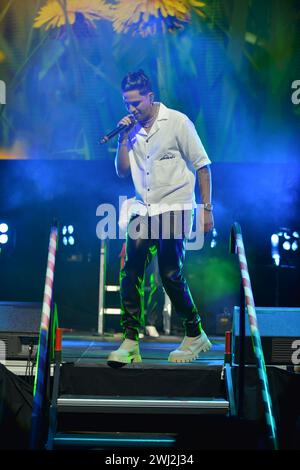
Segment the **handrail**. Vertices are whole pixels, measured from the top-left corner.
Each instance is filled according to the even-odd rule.
[[[224,366],[222,375],[225,375],[226,379],[225,381],[227,394],[229,402],[229,410],[230,416],[236,417],[237,413],[236,410],[236,406],[234,394],[231,365],[231,332],[226,330],[225,335],[225,345]]]
[[[54,438],[56,433],[57,423],[57,401],[59,394],[60,371],[60,367],[62,359],[62,337],[64,331],[72,331],[65,328],[56,328],[54,338],[55,338],[54,353],[55,364],[53,382],[52,396],[50,409],[49,424],[48,434],[46,446],[47,451],[53,449]]]
[[[254,300],[248,268],[244,246],[241,228],[239,224],[236,221],[231,228],[230,244],[231,252],[238,255],[242,281],[248,316],[253,349],[256,360],[259,378],[259,382],[261,387],[262,398],[268,434],[268,438],[273,449],[278,449],[276,423],[274,418],[271,395],[270,394],[269,386],[261,340],[258,326]]]
[[[58,229],[56,223],[51,229],[49,244],[46,276],[44,290],[44,294],[40,329],[37,362],[33,394],[32,420],[31,425],[30,448],[35,449],[40,447],[42,438],[41,433],[43,413],[44,411],[46,390],[49,371],[51,342],[52,325],[57,323],[52,307],[52,296],[54,275],[56,254],[58,235]]]

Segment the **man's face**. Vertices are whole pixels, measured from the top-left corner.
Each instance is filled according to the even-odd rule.
[[[132,90],[123,92],[123,97],[124,103],[129,113],[135,116],[136,120],[141,121],[148,118],[151,111],[153,96],[153,92],[150,92],[145,95],[141,95],[139,90]]]

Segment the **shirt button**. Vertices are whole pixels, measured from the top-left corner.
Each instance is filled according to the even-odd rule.
[[[151,158],[149,157],[151,156],[147,156],[147,159]]]
[[[150,191],[150,188],[146,189],[149,191]]]
[[[149,175],[149,172],[147,172],[147,175]]]
[[[150,206],[150,204],[147,205]]]

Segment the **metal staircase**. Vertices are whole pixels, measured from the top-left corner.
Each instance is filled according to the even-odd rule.
[[[174,366],[152,364],[142,365],[130,365],[121,370],[110,369],[105,363],[61,364],[61,344],[56,344],[56,362],[54,377],[47,449],[74,447],[94,448],[121,447],[176,447],[182,431],[193,433],[195,420],[206,422],[209,416],[224,419],[230,415],[230,406],[222,380],[224,376],[222,367],[201,365],[178,365]],[[189,380],[192,391],[185,386]],[[207,376],[211,376],[211,384],[207,383]],[[132,381],[132,393],[128,393]],[[173,390],[174,384],[178,382],[177,388]]]

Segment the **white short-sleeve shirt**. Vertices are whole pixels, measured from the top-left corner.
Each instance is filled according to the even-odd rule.
[[[136,193],[136,199],[140,207],[139,214],[153,216],[171,210],[191,209],[196,207],[194,190],[196,177],[195,171],[211,163],[193,124],[186,115],[178,111],[167,108],[164,104],[160,103],[159,113],[148,135],[145,130],[140,124],[136,124],[130,132],[128,141],[130,166]]]

